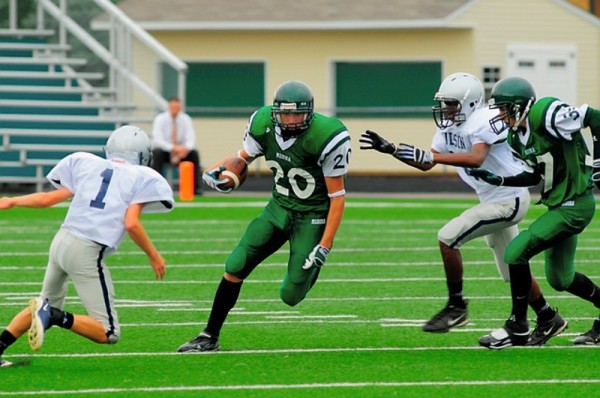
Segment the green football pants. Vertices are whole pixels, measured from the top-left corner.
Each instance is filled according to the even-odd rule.
[[[504,260],[509,264],[526,264],[535,255],[544,252],[545,262],[545,274],[550,286],[559,291],[563,291],[571,285],[575,274],[574,260],[577,243],[577,235],[582,232],[591,221],[595,211],[595,199],[590,189],[587,192],[557,207],[550,209],[532,223],[528,229],[524,230],[511,241],[506,250]]]
[[[259,264],[289,241],[289,257],[286,274],[280,286],[279,293],[281,298],[286,304],[293,306],[302,301],[316,280],[319,269],[315,267],[308,270],[301,269],[305,260],[315,246],[320,240],[324,230],[327,213],[321,212],[295,212],[285,209],[272,199],[260,215],[250,223],[237,246],[228,257],[225,264],[226,272],[242,279],[246,279],[249,275]]]

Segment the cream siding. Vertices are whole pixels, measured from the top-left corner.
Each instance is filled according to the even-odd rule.
[[[506,71],[507,44],[574,44],[577,48],[577,94],[578,102],[600,105],[600,75],[598,71],[600,55],[600,32],[597,25],[584,19],[553,1],[545,0],[533,0],[523,1],[517,0],[497,1],[481,0],[456,20],[460,23],[475,23],[475,56],[474,63],[479,66],[476,73],[480,75],[482,66],[497,65]]]
[[[164,45],[185,61],[264,61],[266,66],[266,103],[271,102],[271,95],[279,83],[289,79],[300,79],[308,83],[314,91],[316,109],[328,115],[334,102],[333,62],[337,61],[376,60],[438,60],[442,62],[443,75],[461,71],[471,72],[480,78],[483,66],[500,66],[505,73],[507,44],[574,44],[577,48],[578,102],[600,106],[600,76],[599,72],[600,46],[599,24],[592,18],[584,18],[563,5],[557,0],[479,0],[457,10],[447,28],[421,29],[262,31],[150,31]],[[348,126],[353,142],[352,173],[422,173],[389,157],[359,150],[359,136],[366,129],[374,130],[395,142],[407,142],[429,149],[435,126],[432,119],[362,119],[346,118],[342,121]],[[198,137],[198,146],[206,167],[240,148],[247,118],[196,118],[194,122]],[[137,46],[133,58],[138,72],[146,79],[154,80],[158,74],[151,54],[143,52]],[[453,173],[451,167],[438,166],[432,171]],[[260,162],[253,168],[266,171]]]

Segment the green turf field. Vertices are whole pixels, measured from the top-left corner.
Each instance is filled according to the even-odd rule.
[[[470,324],[456,331],[435,335],[422,332],[420,326],[446,303],[446,286],[437,245],[437,230],[452,217],[474,203],[470,200],[396,199],[349,199],[342,226],[320,279],[305,301],[295,307],[287,307],[278,299],[278,287],[285,270],[287,246],[266,261],[246,281],[236,308],[232,311],[221,333],[221,352],[208,354],[176,354],[175,349],[203,329],[226,257],[243,232],[250,219],[259,213],[267,198],[242,198],[234,196],[211,196],[181,205],[170,214],[144,216],[145,226],[169,265],[166,280],[157,282],[144,255],[128,238],[107,262],[115,281],[122,332],[121,342],[113,346],[99,346],[60,328],[49,329],[42,350],[31,352],[24,337],[6,351],[4,358],[13,361],[30,361],[30,365],[0,369],[0,395],[94,396],[275,397],[593,397],[600,388],[599,351],[596,347],[574,347],[570,339],[588,330],[598,312],[591,304],[551,289],[542,277],[543,267],[539,257],[531,264],[546,296],[570,323],[565,333],[550,340],[545,347],[519,348],[491,351],[477,346],[478,337],[502,325],[510,310],[509,286],[499,279],[491,254],[483,239],[468,243],[462,250],[465,266],[465,292],[470,302]],[[39,292],[51,239],[66,213],[65,207],[42,210],[14,209],[0,213],[0,327],[5,327],[15,313]],[[576,268],[600,283],[597,249],[600,238],[600,225],[594,221],[580,237]],[[80,312],[82,308],[72,288],[66,302],[67,311]],[[523,225],[529,224],[544,209],[533,205]]]

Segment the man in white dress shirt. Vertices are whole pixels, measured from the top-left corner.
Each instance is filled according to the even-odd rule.
[[[95,342],[103,344],[115,344],[120,338],[120,325],[114,303],[115,293],[110,271],[104,262],[105,258],[116,251],[126,233],[146,253],[157,280],[165,276],[165,260],[153,245],[140,220],[141,213],[169,212],[174,206],[172,189],[162,176],[147,166],[151,159],[150,139],[144,131],[134,126],[123,126],[114,131],[109,138],[105,147],[106,159],[88,153],[76,152],[62,159],[47,175],[48,180],[57,189],[49,192],[40,192],[22,196],[0,198],[0,211],[14,207],[45,208],[67,200],[72,199],[64,222],[52,241],[40,297],[29,301],[29,307],[19,312],[0,335],[0,367],[10,366],[11,362],[1,359],[2,352],[29,329],[29,344],[34,351],[42,346],[46,330],[53,326],[68,329]],[[88,315],[73,314],[63,310],[69,279],[73,283]]]
[[[152,136],[153,157],[152,168],[161,173],[165,164],[170,164],[176,166],[182,161],[189,161],[194,164],[195,194],[201,194],[201,183],[200,158],[199,153],[196,149],[196,138],[191,117],[181,110],[181,103],[178,98],[172,97],[169,101],[168,110],[157,115],[153,121]]]

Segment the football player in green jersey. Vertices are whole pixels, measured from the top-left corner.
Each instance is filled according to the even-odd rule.
[[[591,177],[594,163],[581,132],[582,128],[589,127],[594,138],[600,136],[600,112],[586,105],[575,107],[567,104],[556,98],[546,97],[536,101],[534,90],[527,80],[515,76],[498,81],[491,91],[490,107],[500,109],[500,114],[490,120],[491,127],[499,133],[509,128],[508,141],[514,152],[531,166],[531,170],[512,176],[500,176],[483,169],[470,170],[471,175],[497,186],[533,186],[542,181],[541,203],[547,206],[548,210],[511,241],[505,253],[505,260],[509,265],[512,301],[512,312],[504,326],[480,338],[479,343],[483,346],[494,349],[526,344],[530,337],[527,316],[527,301],[531,280],[529,260],[539,253],[544,253],[546,279],[556,291],[566,291],[592,303],[600,309],[600,288],[586,276],[574,270],[574,260],[578,236],[592,220],[596,205],[592,190],[593,186]],[[594,322],[592,329],[574,340],[574,344],[595,344],[600,342],[600,318]],[[600,149],[595,144],[594,155],[600,154]]]
[[[273,175],[272,197],[261,214],[249,224],[240,241],[226,260],[225,273],[217,289],[206,328],[196,337],[178,348],[178,352],[196,352],[215,351],[219,349],[219,335],[223,324],[229,312],[235,305],[243,282],[261,262],[289,242],[289,258],[286,273],[279,290],[280,297],[287,305],[294,306],[301,302],[317,280],[318,275],[332,247],[334,238],[341,221],[345,205],[345,191],[344,180],[348,167],[351,151],[350,136],[345,126],[337,119],[314,112],[313,94],[308,86],[300,81],[292,80],[284,83],[277,88],[272,105],[262,107],[252,114],[247,125],[242,149],[237,153],[248,162],[263,155]],[[214,189],[224,192],[219,186],[222,182],[215,171],[208,171],[202,176],[205,183]]]

